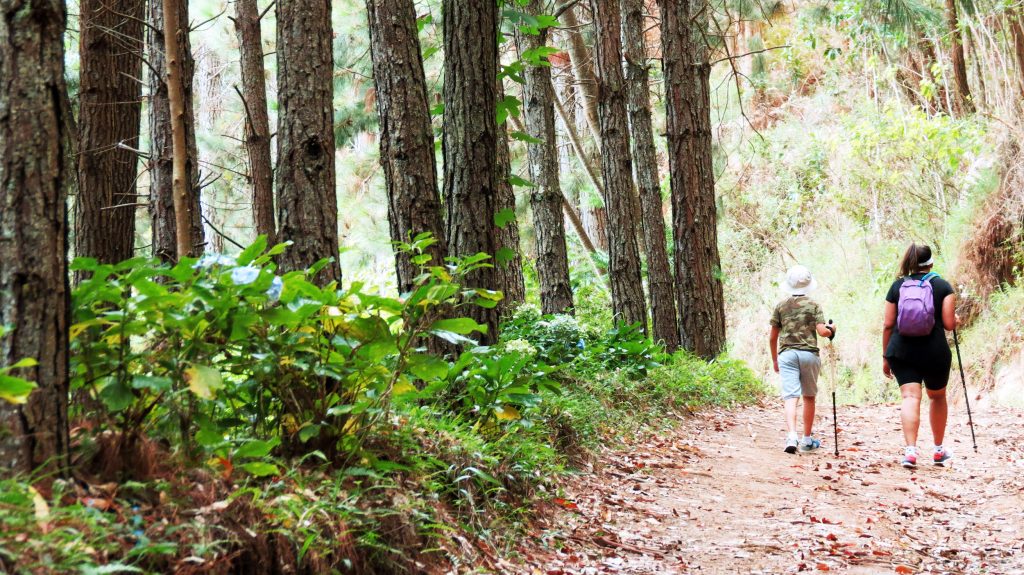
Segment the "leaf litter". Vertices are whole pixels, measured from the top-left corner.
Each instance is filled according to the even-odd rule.
[[[571,478],[518,550],[520,559],[509,571],[541,575],[716,573],[983,573],[1024,574],[1024,429],[1018,424],[1021,411],[998,408],[974,415],[980,452],[971,451],[969,430],[956,409],[952,409],[945,442],[955,456],[952,468],[923,465],[912,471],[898,466],[902,443],[898,405],[844,406],[840,408],[840,457],[833,456],[831,413],[817,418],[815,429],[824,444],[816,453],[789,455],[782,452],[781,408],[761,406],[734,411],[712,410],[688,420],[668,435],[643,437],[623,448],[605,450],[594,470]],[[925,413],[920,431],[922,454],[929,455],[931,433]]]

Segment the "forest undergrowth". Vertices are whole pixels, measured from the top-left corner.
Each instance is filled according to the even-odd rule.
[[[74,292],[72,437],[76,456],[73,478],[17,477],[0,481],[0,567],[20,573],[217,573],[436,572],[513,544],[537,502],[558,496],[563,475],[588,464],[596,451],[645,430],[669,427],[679,412],[704,406],[749,404],[761,397],[762,385],[741,363],[725,358],[709,363],[682,352],[670,355],[635,329],[582,323],[570,315],[543,316],[528,304],[509,316],[497,346],[476,346],[471,337],[483,327],[466,318],[439,318],[437,310],[497,305],[497,295],[463,287],[464,279],[483,259],[452,260],[449,266],[433,266],[427,257],[413,256],[422,268],[415,291],[398,300],[365,291],[362,285],[317,287],[309,281],[317,269],[278,275],[271,258],[287,246],[269,248],[263,238],[235,257],[212,255],[168,265],[141,258],[111,266],[80,258],[74,268],[89,275]],[[425,351],[435,344],[464,349],[448,363]],[[404,249],[419,255],[433,240],[425,236]]]

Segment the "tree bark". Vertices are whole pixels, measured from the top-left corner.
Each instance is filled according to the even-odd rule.
[[[670,352],[679,347],[678,322],[674,284],[666,247],[666,232],[650,106],[648,61],[644,35],[643,0],[621,0],[628,108],[635,173],[641,208],[641,218],[647,262],[649,296],[651,301],[652,335],[656,341],[661,341]]]
[[[581,30],[575,7],[564,11],[560,18],[569,41],[568,50],[575,78],[576,92],[580,99],[586,121],[591,130],[595,142],[600,148],[602,138],[602,134],[599,121],[598,106],[599,99],[598,85],[591,55]]]
[[[176,242],[176,252],[179,258],[191,252],[192,240],[189,227],[190,221],[190,210],[188,188],[189,183],[187,167],[188,153],[186,142],[184,82],[182,76],[182,67],[178,37],[181,29],[179,24],[177,7],[180,0],[162,0],[164,9],[164,30],[166,65],[166,77],[171,125],[172,155],[172,193],[175,216]]]
[[[409,242],[417,235],[427,231],[438,241],[426,251],[432,256],[432,265],[443,265],[447,250],[437,181],[434,139],[414,5],[412,0],[367,0],[372,60],[380,128],[380,158],[387,190],[391,239],[395,242]],[[395,252],[399,293],[411,291],[419,271],[410,261],[409,255]]]
[[[536,264],[540,287],[542,312],[546,314],[571,313],[573,305],[565,233],[565,220],[562,213],[562,194],[560,186],[555,120],[554,97],[550,66],[527,66],[524,72],[523,98],[527,133],[536,141],[527,144],[529,170],[533,186],[530,196],[537,242]],[[516,43],[519,54],[547,46],[548,31],[545,29],[534,35],[517,32]],[[531,15],[541,15],[544,4],[542,0],[532,0],[523,9]]]
[[[145,0],[83,0],[81,4],[79,47],[80,51],[79,134],[77,165],[79,188],[75,204],[75,255],[94,258],[103,263],[119,262],[133,257],[136,206],[137,156],[141,117],[141,83]]]
[[[443,158],[444,162],[444,198],[447,211],[448,254],[464,257],[481,253],[494,254],[496,243],[494,218],[496,167],[496,120],[497,34],[498,10],[496,2],[476,2],[469,0],[443,0],[445,69],[444,82]],[[496,310],[473,306],[468,314],[480,324],[487,326],[487,332],[479,337],[482,344],[491,344],[497,340],[498,316]],[[469,287],[498,290],[497,276],[493,268],[481,268],[467,278]]]
[[[507,128],[507,123],[502,123],[498,128],[496,155],[497,170],[495,206],[496,214],[510,209],[513,218],[497,229],[496,258],[495,267],[498,278],[498,284],[503,291],[504,297],[499,306],[499,315],[504,316],[526,301],[526,291],[522,263],[519,226],[515,216],[516,208],[516,199],[513,186],[510,181],[512,170]],[[504,88],[499,79],[499,101],[503,96]],[[503,250],[506,258],[497,257]]]
[[[974,114],[975,108],[968,82],[965,54],[959,22],[956,4],[957,0],[945,0],[945,17],[951,40],[951,59],[954,75],[954,84],[956,95],[956,104],[964,114]]]
[[[38,385],[23,406],[0,400],[0,478],[17,473],[37,472],[39,478],[63,474],[68,466],[68,335],[70,310],[67,265],[67,190],[74,177],[74,166],[67,161],[66,89],[64,77],[64,32],[67,18],[63,0],[48,2],[0,2],[0,325],[10,326],[13,330],[0,340],[0,365],[8,366],[29,357],[39,364],[12,372]]]
[[[266,235],[271,246],[276,242],[276,227],[274,209],[273,171],[265,76],[265,69],[260,16],[257,0],[236,0],[236,15],[234,20],[239,44],[243,103],[245,111],[245,144],[249,162],[249,178],[251,182],[253,214],[257,235]]]
[[[609,269],[614,319],[630,325],[637,324],[646,332],[646,309],[642,284],[640,258],[636,238],[638,226],[636,220],[626,102],[626,88],[622,72],[621,21],[618,3],[605,0],[591,0],[597,38],[596,51],[599,104],[598,108],[601,128],[601,162],[605,193],[604,201],[608,218]]]
[[[693,0],[659,0],[662,23],[662,44],[666,89],[667,129],[675,247],[675,274],[681,324],[681,346],[708,360],[719,354],[725,346],[725,323],[723,289],[717,239],[716,205],[712,164],[712,137],[710,113],[710,66],[704,33],[707,25],[707,14],[702,4]]]
[[[1013,37],[1014,48],[1018,69],[1018,74],[1019,90],[1022,97],[1024,97],[1024,10],[1018,8],[1011,11],[1009,17],[1012,37]]]
[[[278,97],[279,110],[277,138],[278,162],[276,177],[279,240],[294,242],[279,259],[283,271],[306,269],[325,257],[333,260],[314,278],[322,285],[342,279],[338,260],[339,244],[337,217],[335,158],[336,147],[333,126],[333,63],[331,9],[330,0],[288,0],[277,4]]]
[[[178,260],[176,212],[174,206],[174,160],[172,124],[173,120],[169,100],[169,87],[165,79],[166,62],[164,3],[160,0],[150,0],[149,5],[150,12],[149,41],[147,62],[150,73],[149,88],[149,115],[151,148],[149,164],[150,190],[150,213],[152,220],[152,239],[154,255],[166,261]],[[190,251],[186,255],[200,255],[204,250],[205,244],[199,184],[198,154],[195,134],[194,107],[192,100],[192,88],[194,68],[188,29],[188,0],[178,0],[175,4],[178,27],[177,44],[180,63],[186,152],[185,173]]]

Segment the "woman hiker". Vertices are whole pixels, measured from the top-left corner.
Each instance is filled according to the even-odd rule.
[[[820,441],[812,436],[820,361],[817,336],[833,338],[836,330],[833,324],[826,325],[821,307],[807,296],[817,285],[810,272],[805,266],[798,265],[788,270],[783,287],[788,296],[775,307],[771,319],[770,348],[775,372],[781,375],[787,434],[784,451],[791,454],[797,451],[810,452],[821,446]],[[801,395],[803,399],[803,437],[798,442],[797,407]]]
[[[950,373],[952,355],[944,331],[957,328],[955,309],[956,297],[950,284],[931,271],[934,263],[930,246],[911,244],[904,255],[900,267],[900,277],[892,285],[886,297],[882,343],[883,351],[883,371],[886,377],[895,377],[899,385],[902,398],[901,418],[905,444],[902,467],[915,468],[918,461],[917,441],[920,422],[920,408],[923,384],[930,400],[930,419],[935,447],[932,460],[935,465],[945,466],[952,456],[943,446],[947,417],[946,388]]]

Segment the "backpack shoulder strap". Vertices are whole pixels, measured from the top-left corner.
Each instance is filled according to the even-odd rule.
[[[921,285],[922,286],[927,282],[934,278],[939,277],[939,275],[938,274],[933,272],[928,272],[921,280],[920,286]]]

